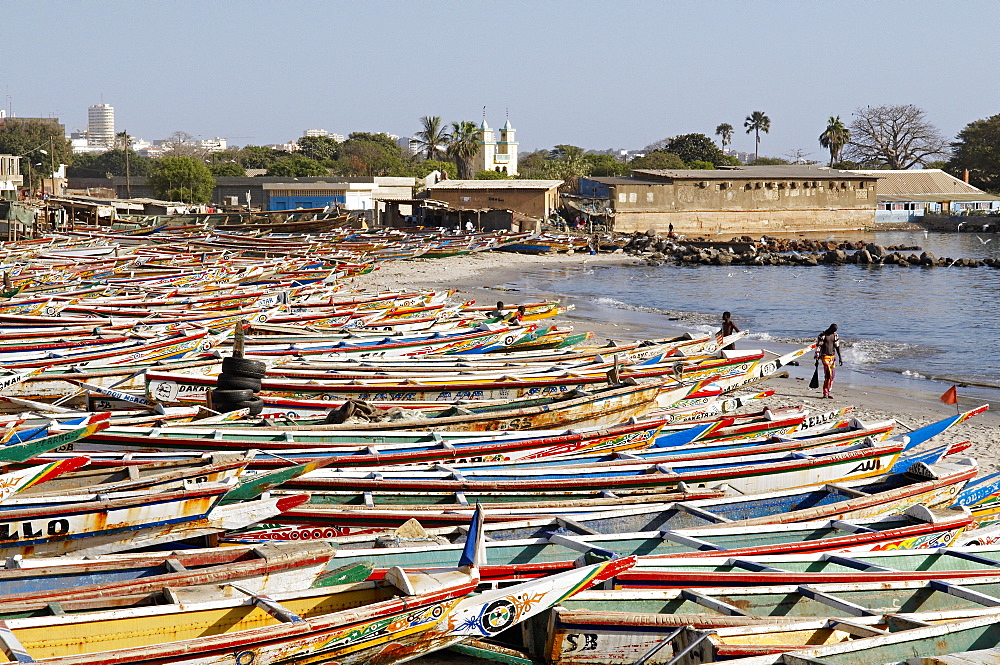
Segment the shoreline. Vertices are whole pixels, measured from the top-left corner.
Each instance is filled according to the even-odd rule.
[[[562,254],[530,255],[502,252],[485,252],[475,254],[435,259],[415,259],[382,263],[377,271],[348,280],[348,288],[373,290],[456,289],[455,299],[492,305],[500,299],[509,305],[544,298],[559,300],[575,308],[546,322],[572,326],[578,331],[594,331],[590,344],[602,344],[611,339],[624,342],[641,339],[668,337],[692,329],[681,318],[626,309],[607,310],[547,289],[545,283],[536,283],[538,273],[552,272],[553,277],[578,274],[583,278],[594,278],[602,267],[640,264],[642,260],[627,254]],[[766,406],[802,404],[816,412],[852,405],[855,417],[870,422],[894,418],[899,424],[895,432],[899,434],[955,414],[955,407],[941,403],[938,398],[947,386],[936,381],[911,379],[902,384],[893,384],[846,365],[839,369],[832,400],[822,400],[818,391],[806,388],[813,368],[807,357],[799,367],[789,367],[789,379],[770,379],[761,389],[774,389],[774,396],[757,401],[751,410],[758,410]],[[970,441],[973,445],[963,454],[977,459],[984,474],[1000,470],[1000,458],[995,449],[1000,440],[1000,412],[994,403],[993,409],[970,420],[934,439],[933,445]],[[740,348],[762,347],[777,351],[791,349],[793,345],[750,338]],[[959,394],[959,410],[966,411],[988,401]]]

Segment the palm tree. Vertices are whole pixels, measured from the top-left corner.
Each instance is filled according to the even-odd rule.
[[[447,139],[447,134],[443,126],[441,116],[425,116],[420,118],[423,129],[416,133],[414,137],[420,147],[425,153],[425,159],[435,159]]]
[[[727,145],[731,144],[734,129],[733,126],[727,123],[720,123],[715,130],[715,134],[721,136],[721,141],[723,153],[725,153]]]
[[[480,142],[479,129],[474,122],[469,121],[451,122],[451,130],[447,136],[446,154],[457,162],[459,179],[469,179],[473,178],[472,167],[472,159],[477,155],[481,148]]]
[[[754,132],[756,140],[755,155],[755,162],[759,157],[759,152],[760,132],[769,133],[770,125],[770,118],[762,111],[754,111],[752,114],[746,117],[744,125],[746,129],[746,133]]]
[[[830,149],[830,166],[832,167],[834,163],[840,161],[840,155],[841,151],[845,145],[850,142],[851,136],[850,130],[844,125],[839,116],[834,117],[832,115],[828,120],[828,124],[825,130],[819,137],[819,141],[822,147]]]

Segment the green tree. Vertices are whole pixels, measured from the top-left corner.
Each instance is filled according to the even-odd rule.
[[[340,146],[340,157],[332,166],[332,171],[338,175],[349,177],[364,177],[413,175],[409,166],[403,159],[399,145],[385,134],[376,134],[357,132],[349,135],[348,139]]]
[[[573,190],[577,189],[579,178],[590,173],[590,163],[586,160],[583,148],[566,144],[559,144],[551,152],[553,171],[558,178],[563,180],[568,187]]]
[[[762,111],[755,111],[746,117],[744,125],[748,134],[754,131],[755,137],[755,163],[759,156],[760,132],[769,133],[771,122],[768,116]]]
[[[324,136],[305,136],[298,139],[297,143],[299,147],[299,154],[304,157],[320,162],[332,161],[338,158],[341,144],[333,138]]]
[[[830,153],[830,159],[829,163],[831,167],[836,162],[840,161],[840,154],[843,148],[851,140],[851,131],[843,123],[839,115],[829,117],[827,126],[823,133],[819,136],[819,141],[822,147],[827,148]]]
[[[393,152],[398,155],[401,155],[401,149],[394,139],[384,133],[354,132],[348,135],[348,142],[353,141],[357,142],[362,141],[372,142],[380,145],[391,153]]]
[[[73,156],[69,142],[65,139],[58,123],[35,119],[5,118],[0,120],[0,153],[21,156],[20,165],[21,174],[25,176],[24,182],[34,188],[52,171],[58,169],[60,164],[72,164]],[[30,170],[32,183],[28,183],[27,176]]]
[[[734,130],[733,126],[728,123],[722,123],[716,126],[715,133],[716,135],[720,136],[721,140],[723,154],[725,153],[726,147],[731,144]]]
[[[709,161],[699,160],[694,160],[687,163],[687,168],[695,170],[712,170],[716,168],[716,165]]]
[[[474,175],[474,179],[481,180],[502,180],[513,179],[513,177],[504,172],[484,169],[482,170],[478,170]]]
[[[164,157],[158,160],[151,170],[147,179],[158,198],[189,203],[209,203],[215,181],[208,167],[201,161],[188,156]]]
[[[479,152],[481,148],[479,140],[479,130],[475,123],[468,121],[460,121],[451,123],[446,152],[456,163],[460,179],[471,179],[472,173],[472,161]]]
[[[947,170],[960,178],[964,170],[969,169],[969,183],[993,193],[1000,193],[1000,114],[968,123],[958,135],[951,145],[953,151],[951,160],[947,163]]]
[[[728,154],[723,156],[723,159],[720,166],[741,166],[742,164],[739,159],[732,155]]]
[[[550,151],[546,150],[539,150],[519,156],[519,163],[518,165],[519,177],[523,179],[551,179],[555,177],[553,162]]]
[[[222,162],[209,165],[209,170],[214,177],[246,177],[246,170],[241,166],[234,162]]]
[[[629,163],[630,169],[659,170],[683,169],[687,166],[680,157],[673,153],[668,152],[664,150],[655,150],[642,157],[636,158]]]
[[[287,154],[265,146],[256,146],[248,145],[238,151],[236,157],[236,161],[246,169],[267,169],[274,163],[285,156]]]
[[[276,162],[269,167],[267,172],[267,176],[296,177],[324,176],[329,174],[329,169],[323,166],[320,162],[300,155],[296,155],[289,158]]]
[[[675,153],[683,162],[704,161],[709,162],[714,165],[722,162],[723,154],[716,144],[706,135],[698,133],[692,133],[669,138],[663,148],[666,152]]]
[[[436,170],[447,174],[449,178],[453,179],[457,178],[457,166],[453,162],[440,160],[426,159],[416,163],[411,167],[414,176],[418,178],[424,178],[432,172]]]
[[[628,174],[630,169],[628,164],[617,159],[612,155],[608,154],[590,153],[584,155],[584,160],[588,163],[589,169],[589,175],[600,177],[606,177],[623,176]]]
[[[97,154],[87,154],[75,155],[73,164],[67,168],[67,175],[71,177],[89,178],[122,177],[126,176],[126,160],[125,151],[119,149]],[[155,160],[146,157],[142,157],[133,151],[129,151],[128,158],[128,174],[134,177],[147,175]]]
[[[424,116],[420,118],[422,129],[414,135],[420,148],[424,151],[425,159],[431,160],[435,160],[442,151],[447,141],[447,133],[445,129],[440,116]]]
[[[782,158],[768,157],[757,157],[750,163],[754,166],[777,165],[787,165],[791,162]]]

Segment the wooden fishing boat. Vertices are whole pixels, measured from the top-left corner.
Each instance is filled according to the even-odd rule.
[[[613,576],[633,563],[634,559],[598,564],[502,590],[471,596],[478,581],[477,567],[480,562],[475,539],[459,561],[460,568],[434,574],[408,573],[398,569],[381,581],[356,583],[316,590],[287,592],[265,597],[230,585],[240,594],[194,589],[176,593],[176,605],[52,617],[38,617],[8,620],[5,642],[34,661],[57,665],[118,662],[147,663],[233,663],[277,664],[334,661],[341,663],[395,663],[471,638],[494,635],[541,612],[570,595]],[[62,638],[69,633],[88,636],[71,644]]]
[[[340,466],[367,466],[377,464],[410,464],[423,461],[452,462],[567,454],[595,448],[624,449],[646,446],[653,440],[660,423],[642,422],[603,428],[582,428],[574,430],[541,430],[532,432],[498,431],[481,433],[404,431],[384,432],[329,432],[322,430],[280,430],[251,427],[230,428],[218,427],[113,427],[92,434],[75,449],[100,448],[130,451],[132,462],[139,463],[139,452],[174,451],[225,451],[238,452],[253,449],[265,451],[254,456],[251,467],[264,468],[268,459],[280,466],[287,465],[287,459],[301,460],[335,456]],[[120,453],[109,462],[124,463]],[[269,455],[268,450],[280,450],[280,456]]]
[[[67,496],[75,494],[102,495],[109,496],[114,493],[131,492],[153,489],[160,492],[168,490],[185,488],[194,483],[219,483],[231,478],[238,478],[249,462],[248,456],[240,453],[215,453],[201,458],[158,462],[140,466],[136,465],[113,467],[89,467],[66,473],[39,486],[33,487],[22,493],[23,497]]]
[[[834,520],[735,528],[685,529],[599,535],[567,535],[551,533],[541,538],[490,541],[485,544],[489,564],[482,568],[483,578],[495,580],[523,579],[571,569],[577,563],[617,559],[621,557],[640,556],[646,566],[658,561],[701,556],[705,550],[725,549],[729,557],[744,558],[782,553],[835,551],[849,548],[853,551],[902,547],[947,547],[973,519],[967,511],[930,511],[921,507],[905,514],[866,520]],[[431,536],[413,539],[362,534],[329,539],[339,545],[335,560],[344,563],[371,561],[376,567],[375,577],[395,565],[411,569],[431,569],[445,567],[461,547]],[[492,524],[492,530],[504,527]]]
[[[0,570],[0,613],[6,618],[52,613],[51,603],[65,611],[94,610],[116,605],[163,604],[153,595],[162,592],[165,587],[184,587],[207,584],[237,583],[257,593],[320,587],[367,579],[372,567],[361,564],[332,569],[327,565],[335,549],[324,543],[283,543],[273,542],[250,547],[233,547],[178,551],[151,555],[124,555],[95,557],[85,560],[66,557],[17,557],[8,560],[8,566]]]
[[[48,425],[21,432],[14,432],[7,442],[0,446],[0,464],[15,462],[24,462],[57,448],[71,450],[74,442],[86,437],[93,435],[109,426],[109,413],[102,413],[85,417],[81,425],[62,430],[53,429],[53,433],[45,435],[49,429]]]
[[[143,492],[118,498],[74,495],[68,498],[48,497],[48,505],[37,499],[4,506],[5,510],[0,511],[0,556],[30,555],[35,556],[53,556],[71,552],[78,557],[131,550],[243,528],[264,519],[270,518],[307,500],[303,494],[221,505],[221,499],[233,486],[227,483],[203,483],[196,488],[155,493]]]
[[[661,491],[678,488],[681,482],[696,488],[726,483],[736,491],[749,494],[765,492],[777,485],[785,488],[877,475],[892,467],[905,445],[898,442],[887,442],[882,445],[863,446],[851,451],[815,456],[803,454],[792,460],[716,468],[705,464],[701,469],[695,464],[675,468],[662,464],[625,464],[612,467],[575,467],[562,470],[494,471],[452,470],[445,467],[435,471],[403,470],[391,467],[361,470],[339,469],[323,469],[292,481],[286,487],[309,491],[360,490],[364,491],[513,492],[553,492],[598,488],[619,493],[642,491]]]
[[[274,428],[314,429],[364,431],[409,430],[416,424],[422,429],[466,432],[504,430],[534,430],[575,425],[592,427],[611,426],[641,415],[647,411],[664,386],[663,382],[632,383],[615,385],[590,392],[566,393],[558,397],[541,397],[493,406],[468,406],[455,408],[436,416],[414,420],[383,421],[372,423],[345,423],[341,425],[268,425]],[[682,386],[677,392],[686,394],[691,388]]]
[[[548,616],[543,615],[531,624],[533,634],[540,636],[529,644],[529,652],[557,664],[631,663],[645,654],[652,656],[645,662],[668,663],[684,648],[657,653],[653,649],[666,647],[684,624],[704,629],[719,626],[797,621],[809,617],[842,617],[845,630],[854,622],[869,622],[893,618],[896,630],[933,625],[944,626],[950,621],[977,616],[997,618],[996,594],[997,576],[899,582],[859,582],[851,584],[789,584],[764,587],[703,589],[588,591],[566,600]],[[872,662],[897,662],[897,658],[872,658],[855,651],[845,663]],[[796,650],[796,657],[813,652]],[[751,660],[737,663],[779,662]],[[547,620],[552,630],[544,629]],[[909,630],[891,633],[898,636]]]
[[[34,486],[55,478],[64,473],[70,472],[87,464],[89,458],[77,456],[34,465],[29,467],[0,474],[0,502],[10,502],[13,496]]]
[[[823,662],[860,663],[880,663],[906,658],[919,658],[923,663],[928,656],[946,656],[955,650],[977,649],[1000,637],[1000,613],[993,611],[969,618],[940,613],[921,613],[905,615],[902,620],[893,614],[884,618],[854,622],[847,620],[802,620],[784,625],[733,627],[709,631],[684,628],[670,643],[676,655],[686,653],[678,662],[699,663],[705,658],[729,660],[746,665],[765,665],[772,663],[802,662],[806,659],[823,658]]]
[[[859,519],[899,513],[917,504],[932,508],[966,505],[965,484],[978,473],[974,461],[966,458],[929,465],[917,463],[907,471],[858,481],[767,492],[759,495],[731,496],[698,500],[688,498],[674,503],[614,503],[579,505],[561,502],[502,505],[484,512],[491,525],[484,531],[492,539],[538,537],[545,532],[586,534],[705,527],[716,525],[731,527],[828,519]],[[323,529],[394,529],[415,518],[426,530],[462,524],[472,507],[453,506],[446,510],[439,504],[408,506],[327,505],[322,503],[323,495],[313,494],[309,503],[287,512],[280,519],[281,523]],[[430,535],[452,539],[462,537],[457,531],[431,530]],[[494,529],[492,523],[506,523]]]
[[[6,368],[27,368],[36,367],[67,366],[86,363],[95,366],[144,363],[151,364],[158,361],[173,359],[177,360],[210,350],[216,342],[208,334],[208,330],[204,329],[198,332],[165,337],[149,342],[130,343],[126,345],[110,345],[93,350],[61,356],[46,355],[32,360],[18,359],[5,362]]]
[[[811,428],[800,430],[795,428],[804,421],[804,415],[784,420],[780,418],[736,426],[728,419],[717,421],[701,430],[692,430],[690,425],[682,429],[668,430],[669,425],[663,428],[649,447],[621,452],[585,451],[570,456],[550,457],[540,460],[516,460],[490,463],[483,461],[475,465],[476,470],[514,470],[561,466],[566,467],[592,465],[613,466],[640,462],[670,464],[675,471],[684,471],[679,463],[703,460],[721,460],[720,464],[735,465],[778,460],[787,455],[795,456],[804,450],[816,455],[836,449],[846,450],[864,441],[883,442],[894,429],[894,421],[866,424],[853,418],[846,422],[838,422],[844,410],[835,410],[811,417]],[[987,404],[961,414],[947,418],[897,437],[907,451],[915,448],[975,415],[987,411]],[[462,463],[450,467],[462,471],[470,466]],[[698,432],[693,438],[682,434]],[[835,426],[825,427],[832,422]]]

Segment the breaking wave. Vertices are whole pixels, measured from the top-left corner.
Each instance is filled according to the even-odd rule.
[[[927,351],[926,347],[904,342],[880,340],[869,340],[863,339],[843,344],[843,352],[845,356],[849,355],[854,363],[860,365],[869,365],[880,364],[890,360],[924,355]]]
[[[687,313],[683,312],[627,303],[610,297],[601,297],[593,299],[594,303],[601,306],[616,309],[646,313],[659,314],[677,318],[683,318]]]

